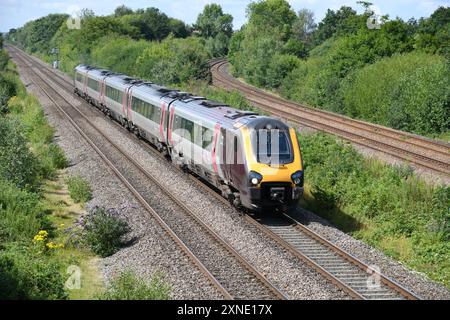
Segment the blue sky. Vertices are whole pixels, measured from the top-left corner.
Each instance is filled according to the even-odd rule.
[[[221,4],[225,12],[233,14],[234,20],[234,27],[238,28],[246,22],[245,8],[252,0],[173,0],[169,1],[159,0],[112,0],[104,1],[82,0],[51,0],[37,1],[15,0],[0,0],[0,31],[4,32],[21,26],[28,21],[44,16],[50,13],[68,13],[73,11],[74,6],[80,8],[90,8],[98,15],[106,15],[112,13],[117,6],[124,4],[134,9],[154,6],[169,15],[189,23],[195,22],[197,16],[206,3],[217,3]],[[450,0],[373,0],[381,14],[389,14],[392,18],[398,16],[406,20],[412,17],[416,18],[429,16],[432,12],[440,6],[450,6]],[[316,21],[320,21],[328,8],[337,9],[344,4],[357,8],[356,0],[289,0],[292,7],[297,11],[302,8],[308,8],[315,13]]]

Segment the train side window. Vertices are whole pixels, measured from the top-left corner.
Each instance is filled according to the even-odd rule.
[[[188,119],[182,118],[181,122],[182,124],[182,128],[185,130],[183,135],[185,139],[190,140],[192,143],[194,136],[193,138],[194,130],[194,123]]]
[[[160,122],[161,114],[161,109],[157,107],[153,106],[154,111],[153,114],[153,118],[152,118],[154,122],[158,123]]]
[[[181,118],[177,115],[175,115],[174,118],[172,126],[172,130],[175,130],[181,128]]]
[[[208,151],[210,151],[212,150],[212,146],[213,138],[214,138],[213,131],[208,128],[204,127],[202,127],[202,148]]]
[[[99,91],[98,88],[99,84],[98,81],[94,80],[95,79],[88,78],[88,85],[91,89],[95,91]]]
[[[76,73],[76,80],[81,83],[83,83],[83,75],[80,73]]]

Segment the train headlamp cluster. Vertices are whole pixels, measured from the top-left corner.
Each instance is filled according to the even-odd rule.
[[[304,181],[304,175],[303,171],[298,171],[293,174],[292,174],[291,178],[293,182],[296,186],[303,187]]]
[[[260,184],[263,178],[264,177],[260,174],[254,171],[250,171],[249,176],[249,180],[251,185],[256,186]]]

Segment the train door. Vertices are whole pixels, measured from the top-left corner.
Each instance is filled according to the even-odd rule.
[[[222,158],[221,156],[222,169],[225,180],[232,182],[231,170],[233,159],[232,154],[231,156],[230,150],[233,149],[229,147],[231,146],[233,140],[230,141],[230,134],[227,134],[227,130],[225,128],[221,128],[220,131],[220,138],[219,143],[221,144],[221,148]]]
[[[241,188],[245,186],[247,178],[244,160],[243,147],[241,140],[239,136],[233,134],[232,141],[233,139],[232,149],[233,147],[232,154],[232,164],[230,169],[231,178],[232,176],[233,185],[239,189],[243,190],[246,188]]]
[[[127,113],[128,121],[132,122],[132,97],[133,99],[132,92],[132,86],[128,88],[127,101]]]

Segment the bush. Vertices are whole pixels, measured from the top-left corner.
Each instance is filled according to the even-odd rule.
[[[28,242],[41,229],[47,227],[49,223],[44,214],[42,206],[39,200],[39,195],[31,192],[18,189],[13,183],[0,179],[0,251],[3,244],[10,242]]]
[[[2,114],[1,113],[5,113],[8,111],[7,107],[7,103],[10,98],[17,94],[16,84],[12,75],[8,73],[2,71],[0,74],[0,116]]]
[[[52,161],[52,165],[57,169],[63,169],[67,167],[68,165],[68,161],[66,156],[63,150],[56,144],[53,143],[48,146],[49,151],[49,155]]]
[[[170,299],[170,295],[171,287],[162,280],[160,275],[156,274],[152,278],[148,283],[144,280],[139,278],[132,272],[128,271],[124,271],[111,281],[110,285],[106,292],[98,298],[105,300],[166,300]]]
[[[5,250],[0,251],[0,299],[66,299],[68,296],[64,289],[65,279],[60,271],[61,265],[57,262],[44,255],[35,253],[31,248],[22,247],[17,245],[11,245]]]
[[[438,133],[445,132],[450,126],[450,94],[448,90],[450,83],[449,68],[444,58],[438,56],[422,53],[409,53],[388,58],[361,69],[345,81],[342,89],[346,114],[399,129],[422,134]]]
[[[114,211],[110,210],[108,211],[103,208],[95,208],[87,215],[84,228],[84,240],[93,252],[103,257],[110,256],[120,249],[125,243],[123,237],[130,232],[130,228],[125,220],[123,220],[116,215]]]
[[[75,203],[79,203],[84,204],[90,200],[91,200],[92,196],[92,192],[88,182],[79,176],[71,176],[66,179],[66,181],[70,197],[74,200]]]

